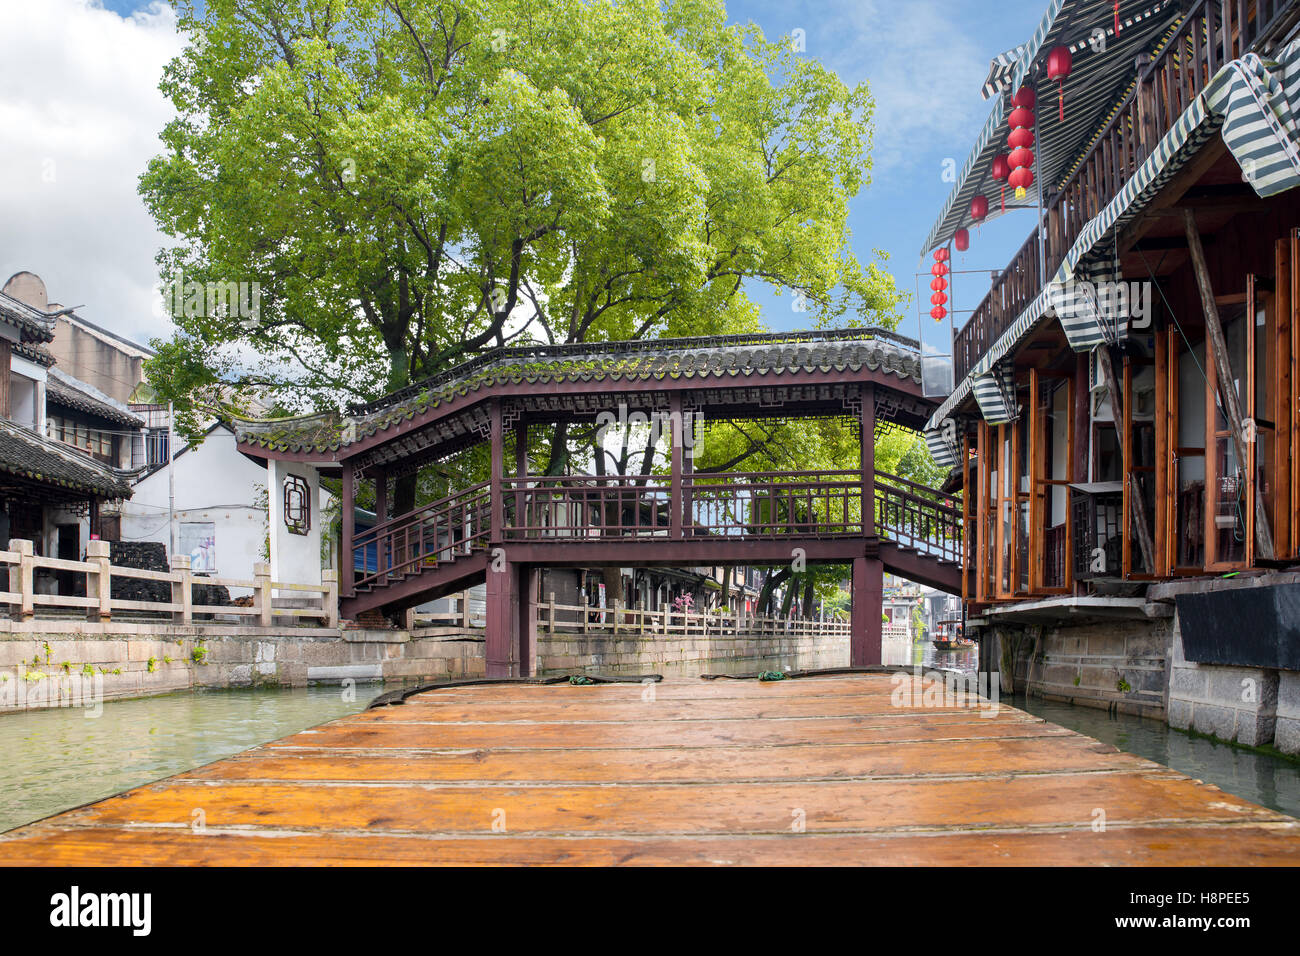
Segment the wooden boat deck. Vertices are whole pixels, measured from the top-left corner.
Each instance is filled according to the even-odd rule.
[[[0,865],[529,864],[1228,864],[1300,864],[1300,821],[1257,806],[1199,781],[1004,705],[990,717],[977,706],[893,707],[891,677],[873,673],[775,682],[676,680],[653,686],[488,684],[426,691],[395,705],[344,717],[223,760],[0,835]]]

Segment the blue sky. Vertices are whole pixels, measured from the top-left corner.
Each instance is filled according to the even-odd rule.
[[[1047,0],[1002,0],[997,5],[969,0],[727,0],[728,13],[735,22],[755,21],[770,38],[804,30],[807,56],[819,58],[850,84],[867,81],[876,100],[872,182],[851,203],[852,246],[860,261],[870,261],[881,250],[901,289],[913,293],[917,268],[927,270],[920,298],[929,313],[928,263],[920,264],[919,250],[952,186],[941,178],[945,159],[961,166],[990,109],[979,91],[993,55],[1028,39],[1041,17]],[[146,338],[149,316],[138,317],[137,292],[124,289],[105,302],[103,289],[114,285],[124,257],[140,258],[139,275],[150,273],[154,248],[142,240],[139,251],[124,236],[152,228],[133,190],[142,160],[158,149],[134,144],[117,169],[99,160],[85,194],[102,210],[112,209],[122,231],[98,256],[93,248],[77,249],[79,263],[63,263],[57,245],[7,243],[0,234],[0,269],[32,268],[46,274],[52,300],[91,304],[82,314],[99,313],[104,323]],[[94,49],[79,49],[69,40],[78,26],[65,14],[49,23],[50,38],[40,39],[40,27],[24,24],[18,35],[29,37],[20,54],[43,47],[44,82],[65,72],[49,58],[66,51],[69,68],[123,49],[133,34],[140,34],[140,53],[124,53],[104,70],[121,75],[124,64],[167,56],[173,31],[151,2],[104,0],[103,7],[130,19],[114,23],[84,15]],[[971,249],[954,263],[956,269],[1002,269],[1032,228],[1032,212],[1021,210],[973,231]],[[141,106],[123,105],[118,122],[139,126],[132,136],[151,138],[160,126],[155,78],[135,77],[126,97],[103,78],[104,98],[127,103],[138,94]],[[0,145],[20,152],[41,135],[38,124],[56,128],[71,95],[92,95],[98,78],[38,103],[32,91],[26,98],[37,117],[26,137],[16,133]],[[777,297],[761,286],[746,289],[763,308],[767,324],[774,329],[800,328],[809,316],[793,311],[790,296]],[[959,322],[988,289],[988,277],[957,277],[953,292]],[[26,239],[52,215],[48,204],[32,211]],[[900,330],[914,336],[918,327],[914,302]],[[925,314],[926,342],[940,342],[939,327]],[[40,0],[53,8],[83,6],[87,0]],[[94,284],[87,263],[101,262],[104,270]],[[71,184],[65,186],[70,219],[76,209]],[[60,165],[61,184],[69,183],[68,164]],[[13,198],[22,206],[24,194],[15,185]],[[7,91],[0,85],[0,106],[5,105]],[[101,39],[106,32],[118,37],[111,43]],[[86,112],[104,109],[93,102]]]

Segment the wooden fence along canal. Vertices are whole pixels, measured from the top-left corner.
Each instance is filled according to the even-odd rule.
[[[882,672],[772,682],[681,680],[654,684],[482,683],[426,690],[401,703],[350,716],[0,836],[0,863],[12,865],[383,864],[1222,864],[1294,864],[1300,857],[1300,822],[1007,706],[935,692],[918,676],[895,677]]]

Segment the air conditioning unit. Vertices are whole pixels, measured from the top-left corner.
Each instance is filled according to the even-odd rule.
[[[1101,370],[1096,351],[1089,352],[1089,390],[1092,394],[1107,387]]]

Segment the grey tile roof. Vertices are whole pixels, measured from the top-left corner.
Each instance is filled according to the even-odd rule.
[[[5,293],[0,292],[0,320],[16,326],[21,330],[23,342],[50,342],[54,337],[55,318]]]
[[[920,357],[915,342],[882,329],[853,329],[836,331],[727,336],[500,349],[370,403],[350,408],[347,416],[335,412],[282,419],[234,422],[239,442],[286,452],[334,451],[457,398],[502,384],[545,384],[563,382],[615,383],[660,378],[723,379],[743,373],[777,377],[801,370],[885,370],[913,383],[920,383]]]
[[[47,402],[86,413],[114,423],[133,428],[144,428],[144,419],[132,412],[124,405],[90,385],[64,373],[56,368],[50,368],[46,385]]]
[[[34,483],[54,485],[72,491],[109,499],[130,498],[132,493],[127,476],[69,447],[39,435],[10,421],[0,419],[0,471]]]

